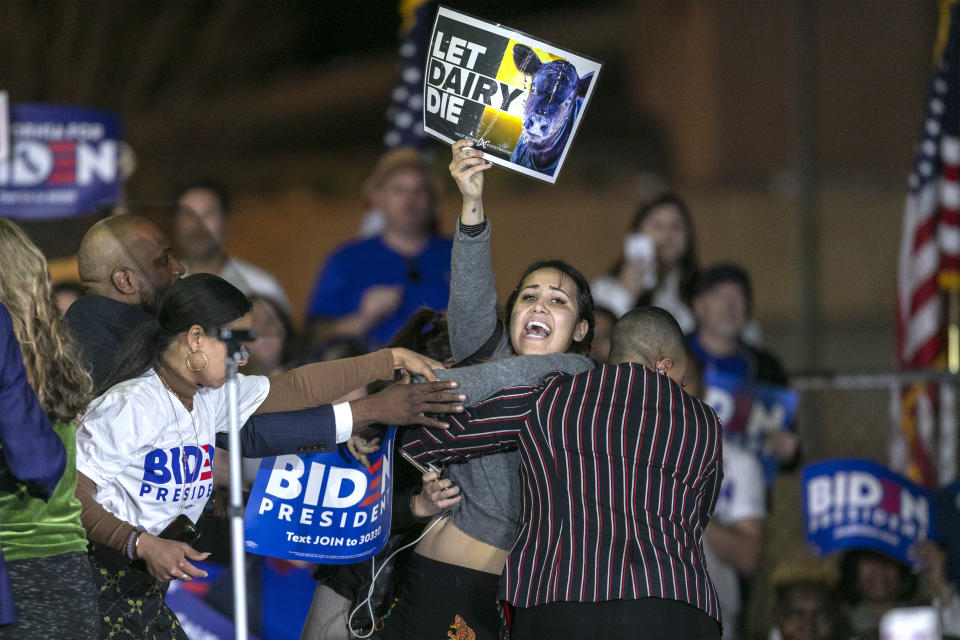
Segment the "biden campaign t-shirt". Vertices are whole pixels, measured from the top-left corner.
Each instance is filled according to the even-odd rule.
[[[192,415],[174,395],[166,389],[154,370],[150,369],[140,377],[120,383],[91,403],[77,432],[77,466],[79,471],[91,479],[97,486],[96,500],[112,514],[155,535],[181,514],[186,514],[193,523],[197,521],[212,490],[212,460],[216,433],[229,431],[229,405],[226,387],[200,389],[194,396]],[[267,396],[270,384],[266,377],[239,375],[238,380],[239,424],[244,424]]]

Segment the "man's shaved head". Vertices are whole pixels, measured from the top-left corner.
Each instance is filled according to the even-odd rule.
[[[93,225],[83,237],[78,254],[78,270],[82,281],[91,283],[106,282],[116,267],[134,267],[136,260],[136,250],[133,245],[140,241],[144,231],[155,226],[151,221],[136,215],[120,215],[105,218]]]
[[[78,253],[78,269],[81,280],[93,293],[112,298],[125,303],[139,305],[150,311],[154,310],[163,294],[184,271],[182,265],[170,256],[171,248],[169,239],[163,231],[148,219],[134,215],[119,215],[106,218],[93,225],[83,237]]]
[[[658,307],[650,306],[642,306],[629,311],[618,320],[612,331],[610,363],[637,362],[656,370],[659,363],[669,359],[671,365],[680,368],[679,374],[681,379],[686,360],[683,334],[677,322],[670,313]]]

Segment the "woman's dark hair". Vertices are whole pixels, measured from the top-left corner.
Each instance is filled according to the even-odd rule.
[[[406,323],[395,335],[388,345],[390,347],[402,347],[431,358],[438,361],[443,362],[452,358],[452,354],[449,342],[446,318],[443,313],[424,307],[417,310]]]
[[[853,549],[845,552],[841,558],[839,565],[840,577],[837,590],[841,598],[852,607],[860,603],[863,597],[858,584],[858,570],[860,562],[865,559],[874,559],[898,565],[900,590],[897,595],[898,602],[904,603],[909,602],[916,596],[919,586],[918,577],[912,572],[908,566],[880,553],[865,549]]]
[[[680,277],[679,292],[681,298],[685,303],[690,304],[699,273],[695,237],[690,211],[685,201],[677,194],[673,192],[663,192],[657,196],[641,203],[629,227],[630,232],[635,233],[639,231],[645,221],[654,211],[664,206],[672,206],[676,208],[684,222],[687,232],[687,248],[679,260]],[[656,288],[641,295],[636,305],[650,305]],[[612,267],[609,272],[611,276],[618,276],[625,259],[622,254],[620,258]]]
[[[582,355],[588,355],[590,351],[595,329],[594,302],[588,282],[580,272],[567,262],[559,260],[542,260],[535,262],[528,266],[519,279],[517,284],[509,296],[506,304],[505,325],[509,336],[511,314],[523,283],[530,274],[541,269],[554,269],[569,277],[577,287],[576,301],[578,306],[578,320],[586,320],[588,324],[588,330],[583,340],[571,343],[569,351]]]
[[[208,335],[213,335],[214,330],[239,318],[251,310],[251,303],[241,291],[217,275],[198,273],[181,279],[170,288],[162,300],[156,323],[148,323],[135,331],[122,343],[96,392],[98,396],[117,383],[140,376],[151,367],[159,363],[163,353],[177,335],[187,331],[193,325],[200,325]]]

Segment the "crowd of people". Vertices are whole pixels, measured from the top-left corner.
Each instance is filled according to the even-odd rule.
[[[170,583],[205,577],[204,564],[228,544],[226,529],[211,506],[228,482],[226,358],[218,329],[257,329],[259,338],[244,346],[237,392],[247,489],[259,457],[334,450],[341,443],[361,461],[377,449],[381,425],[408,425],[394,445],[417,460],[444,466],[424,474],[398,461],[390,541],[376,562],[407,544],[381,583],[371,586],[369,564],[315,567],[316,588],[302,639],[536,638],[644,637],[662,639],[771,637],[786,640],[878,638],[880,616],[895,607],[926,602],[938,609],[944,633],[960,635],[960,601],[955,590],[954,549],[928,542],[916,547],[920,574],[875,551],[849,550],[834,573],[823,562],[779,567],[774,573],[774,628],[748,630],[743,611],[761,556],[769,497],[758,455],[730,438],[705,397],[705,380],[716,375],[783,386],[789,381],[777,357],[760,347],[750,275],[735,263],[699,266],[691,210],[679,195],[668,192],[642,204],[624,236],[622,257],[592,284],[574,265],[533,255],[520,274],[498,274],[517,283],[499,309],[491,256],[494,228],[482,201],[489,163],[469,141],[454,143],[448,170],[462,197],[453,239],[437,233],[437,185],[428,164],[412,149],[387,152],[374,167],[363,194],[381,222],[376,232],[341,246],[322,264],[301,323],[277,278],[223,249],[231,211],[229,194],[217,181],[193,181],[178,192],[171,237],[147,218],[129,214],[106,217],[86,231],[77,255],[80,283],[51,283],[45,257],[15,224],[0,218],[0,549],[0,638],[186,638],[176,615],[164,601]],[[764,446],[783,471],[793,470],[803,457],[802,441],[790,430],[770,430]],[[350,615],[371,592],[370,617]]]

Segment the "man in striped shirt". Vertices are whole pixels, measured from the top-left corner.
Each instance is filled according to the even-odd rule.
[[[455,461],[508,448],[519,448],[524,485],[523,521],[502,577],[499,596],[511,627],[506,638],[544,638],[644,637],[658,640],[720,638],[720,612],[716,593],[707,573],[702,544],[703,532],[716,501],[722,477],[721,426],[711,408],[681,390],[686,363],[682,333],[672,315],[656,307],[642,307],[625,314],[614,327],[610,362],[580,375],[550,374],[540,386],[509,388],[458,415],[449,416],[450,430],[417,430],[409,435],[404,448],[420,461]]]

